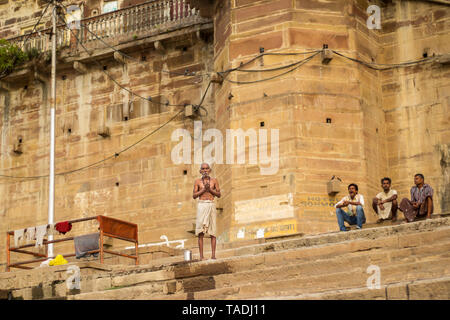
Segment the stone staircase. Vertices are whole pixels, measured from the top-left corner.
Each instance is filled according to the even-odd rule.
[[[450,217],[436,217],[432,219],[399,225],[375,225],[359,230],[277,239],[268,239],[224,246],[217,253],[217,260],[194,261],[186,262],[179,256],[139,266],[111,265],[101,265],[96,262],[76,263],[81,269],[81,289],[67,290],[66,283],[68,265],[0,274],[0,290],[10,290],[12,298],[19,299],[159,299],[308,299],[450,299]],[[368,273],[368,266],[378,266],[380,273],[380,287],[368,289],[367,282],[372,273]]]

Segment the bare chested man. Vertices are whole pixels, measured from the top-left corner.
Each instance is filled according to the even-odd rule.
[[[198,240],[200,255],[200,259],[204,261],[203,250],[203,238],[206,233],[210,234],[211,240],[212,259],[216,259],[215,255],[216,245],[216,210],[214,202],[214,197],[220,198],[221,195],[218,180],[209,176],[211,169],[208,163],[203,163],[199,171],[202,176],[203,177],[195,180],[193,192],[193,199],[199,198],[198,202],[196,222],[195,235],[199,237]]]

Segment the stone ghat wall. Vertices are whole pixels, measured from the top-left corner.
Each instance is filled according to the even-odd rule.
[[[388,160],[389,172],[398,190],[405,196],[409,194],[409,189],[413,184],[413,174],[423,173],[426,181],[435,189],[435,212],[448,212],[450,207],[449,176],[450,116],[450,69],[448,65],[432,64],[424,64],[408,68],[384,71],[380,74],[382,105],[385,114],[386,130],[386,156]],[[386,8],[380,38],[383,48],[380,63],[394,63],[413,60],[426,56],[432,56],[450,52],[450,35],[449,31],[450,7],[417,1],[404,1],[390,3]]]
[[[193,133],[193,121],[182,114],[162,129],[120,155],[91,168],[63,175],[57,175],[55,181],[55,221],[63,221],[102,214],[139,224],[139,243],[161,242],[160,236],[165,235],[171,240],[189,239],[194,236],[189,232],[195,219],[195,204],[192,198],[193,181],[198,175],[199,164],[173,164],[170,153],[178,141],[171,141],[172,133],[177,129],[186,129]],[[118,87],[95,65],[91,65],[87,73],[81,75],[72,69],[59,69],[57,81],[56,138],[55,169],[56,173],[66,172],[86,166],[111,156],[132,145],[174,117],[184,107],[166,106],[141,100]],[[172,104],[199,103],[208,83],[206,75],[186,77],[181,75],[186,69],[206,74],[210,69],[212,54],[210,43],[192,41],[191,37],[187,35],[183,39],[165,43],[165,55],[150,48],[128,53],[134,58],[124,65],[111,59],[100,60],[110,75],[124,86],[141,95],[154,97],[152,101]],[[17,176],[48,175],[50,114],[49,87],[33,81],[21,87],[15,86],[9,94],[8,106],[3,105],[6,97],[2,96],[1,123],[2,133],[0,166],[2,173]],[[48,178],[27,180],[19,179],[2,179],[0,186],[1,204],[0,234],[4,236],[6,231],[47,223]],[[70,236],[74,236],[95,231],[97,226],[87,223],[75,224]],[[203,106],[208,110],[208,117],[202,112],[205,125],[210,122],[209,118],[213,113],[210,90],[205,98]],[[22,140],[22,154],[13,153],[13,146],[20,136]],[[59,246],[58,252],[65,253],[73,251],[73,243]],[[1,241],[0,260],[5,261],[5,241]],[[107,126],[111,136],[104,138],[98,134]],[[128,109],[128,120],[124,120]],[[121,242],[120,246],[131,245]],[[170,74],[161,70],[175,72]]]
[[[249,164],[248,154],[244,164],[218,164],[213,166],[213,175],[219,178],[223,195],[217,202],[219,242],[254,239],[259,236],[277,236],[295,233],[318,233],[337,229],[333,205],[345,194],[348,183],[356,182],[367,202],[380,191],[379,178],[390,176],[401,197],[408,197],[414,172],[422,172],[436,191],[435,203],[437,212],[448,212],[448,107],[448,67],[437,64],[383,71],[375,71],[337,56],[326,66],[318,55],[304,65],[270,81],[260,81],[281,72],[252,73],[232,72],[227,80],[253,83],[239,84],[224,81],[222,85],[214,84],[204,102],[209,114],[203,116],[203,130],[216,127],[225,135],[225,129],[263,129],[270,130],[279,129],[279,169],[272,175],[261,175],[261,164]],[[428,55],[448,53],[448,7],[420,2],[376,2],[381,8],[382,30],[368,30],[366,25],[368,0],[341,0],[332,2],[292,0],[232,0],[214,2],[214,41],[204,43],[188,37],[165,44],[166,55],[144,48],[129,53],[137,60],[124,65],[108,60],[100,60],[112,77],[139,94],[175,104],[199,101],[208,83],[208,77],[187,77],[161,72],[166,69],[182,73],[186,69],[203,72],[226,70],[256,57],[262,47],[266,53],[298,53],[322,49],[323,44],[328,44],[329,48],[368,62],[393,63],[419,59],[428,47]],[[170,142],[174,129],[186,128],[193,136],[193,121],[180,117],[143,143],[94,168],[56,178],[56,221],[100,214],[105,214],[139,224],[140,243],[161,242],[160,235],[167,235],[169,240],[186,239],[195,240],[190,232],[195,218],[195,202],[191,199],[193,179],[198,175],[198,164],[174,165],[170,154],[177,142]],[[97,66],[82,75],[69,68],[58,72],[56,172],[72,170],[103,159],[129,146],[168,120],[178,109],[143,102],[115,86]],[[35,82],[13,89],[8,100],[2,95],[1,173],[14,175],[35,175],[48,174],[49,117],[48,86]],[[26,181],[2,179],[0,187],[0,233],[22,227],[42,224],[47,221],[48,179]],[[265,69],[285,66],[310,55],[267,55],[248,65],[246,69]],[[343,180],[340,193],[333,197],[328,196],[326,184],[334,174]],[[23,140],[23,152],[20,156],[13,153],[11,148],[20,136]],[[105,125],[111,129],[111,137],[104,139],[97,134]],[[93,231],[96,226],[88,226],[73,235]],[[124,121],[124,104],[130,106],[128,120]],[[366,213],[369,222],[376,220],[368,206]],[[0,247],[0,260],[5,261],[3,241]]]
[[[323,232],[337,229],[333,204],[347,193],[347,185],[353,182],[358,184],[367,204],[366,215],[369,222],[375,220],[369,201],[380,191],[380,178],[390,176],[393,180],[393,187],[399,191],[399,198],[408,197],[415,173],[422,172],[436,190],[435,212],[448,211],[444,194],[448,184],[448,118],[443,113],[448,107],[448,100],[444,94],[447,83],[447,65],[435,64],[384,71],[377,71],[337,56],[326,66],[318,56],[307,63],[278,78],[268,81],[260,81],[288,70],[260,73],[233,72],[227,79],[241,83],[225,82],[216,92],[217,122],[245,130],[251,128],[280,129],[279,171],[275,175],[261,176],[258,166],[224,166],[220,170],[227,173],[223,187],[230,191],[222,219],[230,227],[222,235],[223,239],[239,239],[248,233],[253,236],[263,229],[265,234],[273,232]],[[287,0],[269,1],[234,0],[216,4],[215,37],[215,68],[221,70],[238,66],[256,57],[262,48],[266,53],[308,52],[322,48],[323,44],[348,56],[369,62],[392,63],[421,59],[423,49],[432,46],[437,54],[448,53],[448,28],[444,25],[450,11],[446,6],[419,2],[351,1],[291,1]],[[423,120],[409,118],[429,124],[430,135],[419,133],[427,128],[409,124],[403,116],[392,122],[391,112],[385,105],[390,100],[393,110],[401,110],[404,103],[399,98],[402,94],[412,101],[422,100],[431,105],[430,95],[439,95],[440,104],[435,106],[433,113],[424,114]],[[248,69],[267,69],[285,66],[309,55],[267,55],[244,67]],[[385,81],[401,82],[401,74],[415,74],[417,88],[414,95],[404,94],[395,87],[389,95]],[[381,8],[381,30],[367,28],[367,7],[374,4]],[[334,174],[343,180],[341,191],[334,198],[327,195],[326,184]],[[433,149],[429,162],[421,160],[422,156],[402,154],[409,142],[413,140],[418,154],[431,153],[422,150]],[[415,29],[416,37],[404,37],[406,28]],[[419,78],[434,80],[419,85]],[[406,48],[417,47],[415,51]]]
[[[383,122],[383,113],[377,103],[379,82],[377,74],[368,74],[356,64],[335,57],[328,65],[323,64],[319,54],[307,63],[281,76],[269,81],[260,81],[285,72],[290,69],[263,73],[234,72],[227,78],[240,84],[226,82],[216,93],[216,107],[221,123],[228,122],[231,128],[250,128],[279,129],[279,170],[275,175],[261,176],[258,166],[231,166],[231,179],[226,179],[225,188],[231,190],[230,201],[231,210],[225,211],[223,219],[231,222],[230,228],[222,235],[224,239],[238,239],[248,233],[252,236],[262,229],[268,234],[275,232],[284,233],[303,232],[310,233],[336,230],[336,220],[333,206],[346,192],[346,185],[352,182],[358,183],[361,193],[368,198],[377,191],[369,186],[369,182],[376,173],[386,171],[386,162],[383,155],[383,138],[374,141],[367,127],[373,121]],[[286,66],[312,55],[300,53],[322,49],[324,43],[331,49],[352,55],[360,51],[361,28],[365,25],[365,20],[355,17],[355,11],[366,5],[350,1],[337,1],[325,4],[319,1],[252,1],[239,0],[217,4],[216,13],[222,20],[216,20],[216,68],[236,67],[256,57],[262,47],[265,53],[281,53],[286,55],[267,55],[246,66],[247,69],[268,69]],[[327,195],[327,183],[334,174],[343,180],[341,192],[335,197]],[[378,35],[372,32],[367,42],[374,52],[379,52]],[[253,205],[259,210],[245,209]],[[367,211],[368,220],[373,219],[372,215]]]

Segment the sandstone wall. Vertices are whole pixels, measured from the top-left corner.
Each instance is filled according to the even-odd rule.
[[[422,172],[436,191],[436,212],[448,211],[449,195],[448,65],[432,64],[382,71],[373,70],[335,55],[329,64],[323,64],[319,53],[310,61],[273,80],[260,81],[287,72],[290,68],[267,72],[231,72],[222,84],[212,84],[203,104],[208,112],[201,115],[203,131],[212,128],[220,129],[224,138],[223,155],[226,160],[226,129],[267,129],[269,146],[271,130],[279,128],[279,168],[274,174],[262,175],[261,168],[268,168],[268,164],[249,164],[249,151],[260,147],[246,142],[246,164],[213,164],[213,175],[219,178],[223,197],[217,201],[219,242],[235,241],[297,233],[313,233],[337,230],[333,204],[346,194],[348,183],[357,183],[367,202],[366,217],[370,223],[376,219],[371,212],[370,200],[380,189],[380,178],[390,176],[401,197],[408,197],[414,173]],[[137,47],[127,52],[134,58],[123,65],[109,57],[98,60],[111,76],[138,94],[171,104],[198,103],[209,82],[208,76],[185,77],[162,72],[166,70],[182,73],[187,69],[204,73],[234,68],[258,56],[262,47],[266,53],[295,53],[299,55],[265,55],[246,65],[244,69],[265,69],[282,67],[312,55],[303,53],[322,49],[323,44],[348,56],[369,62],[394,63],[420,59],[426,51],[429,56],[449,52],[449,7],[415,1],[375,1],[381,8],[382,30],[370,30],[366,27],[368,0],[341,0],[330,2],[315,0],[228,0],[214,2],[214,39],[199,39],[193,34],[175,38],[165,44],[165,54],[147,46]],[[195,202],[191,199],[193,179],[198,176],[199,163],[176,165],[171,161],[171,151],[178,142],[170,141],[174,129],[186,129],[195,137],[193,119],[180,117],[148,139],[124,153],[95,167],[56,178],[55,219],[59,221],[100,214],[104,214],[138,223],[140,243],[159,242],[163,233],[171,240],[188,238],[188,246],[194,246],[196,241],[189,231],[195,219]],[[145,102],[117,87],[101,70],[99,66],[90,62],[86,74],[79,74],[67,65],[58,71],[56,146],[56,172],[64,172],[85,166],[105,158],[131,145],[172,117],[179,108]],[[10,93],[0,92],[2,137],[0,167],[3,174],[28,176],[48,174],[50,84],[34,81],[13,84]],[[48,179],[26,180],[1,179],[0,188],[0,234],[17,228],[47,223]],[[2,38],[17,35],[21,19],[36,19],[37,5],[25,4],[17,11],[11,2],[3,5],[11,22],[2,19],[0,30]],[[327,195],[327,183],[333,175],[343,180],[341,191],[335,196]],[[18,138],[23,139],[23,152],[20,156],[11,151]],[[74,229],[74,235],[96,230],[94,224]],[[112,136],[103,139],[98,133],[106,126],[110,128]],[[5,261],[3,241],[0,250],[0,261]],[[131,107],[125,121],[124,105]],[[236,84],[226,80],[252,83]]]
[[[366,216],[369,222],[375,221],[369,201],[380,191],[380,178],[390,176],[394,181],[393,187],[397,189],[400,197],[408,197],[413,172],[406,173],[406,164],[395,165],[394,159],[404,159],[401,153],[393,150],[405,148],[408,144],[391,125],[391,116],[386,108],[386,101],[392,101],[392,97],[386,92],[386,79],[390,74],[394,79],[404,73],[431,71],[422,78],[437,78],[434,87],[429,84],[416,89],[420,99],[429,101],[430,91],[442,94],[447,84],[445,77],[447,67],[437,64],[430,66],[395,69],[391,71],[377,71],[337,56],[327,65],[323,65],[318,57],[301,67],[275,80],[264,82],[256,82],[277,73],[232,73],[228,78],[235,81],[256,81],[250,84],[225,83],[221,89],[222,95],[216,94],[216,105],[223,103],[223,97],[230,96],[228,104],[218,116],[227,118],[226,107],[229,111],[230,128],[259,128],[262,121],[267,129],[280,128],[280,169],[276,175],[261,176],[256,166],[233,166],[233,179],[229,182],[232,202],[231,212],[224,211],[224,215],[230,218],[232,228],[223,236],[228,239],[241,238],[246,231],[252,238],[258,229],[264,228],[266,236],[274,231],[281,233],[308,232],[322,232],[336,229],[336,220],[332,204],[346,194],[346,185],[356,182],[367,201]],[[448,53],[444,21],[450,10],[445,6],[420,3],[399,2],[337,1],[325,3],[321,1],[235,1],[221,3],[220,8],[231,5],[231,28],[225,23],[216,23],[216,53],[220,58],[220,64],[230,64],[235,68],[257,56],[261,46],[267,52],[297,52],[321,49],[323,44],[348,56],[368,62],[391,63],[420,59],[422,55],[403,49],[409,56],[392,57],[393,44],[386,45],[393,27],[415,27],[425,43],[439,48],[436,54]],[[443,97],[444,104],[432,114],[428,114],[424,123],[434,124],[435,142],[425,140],[417,148],[433,148],[432,166],[413,157],[410,171],[435,173],[436,179],[427,180],[434,185],[438,195],[435,200],[437,211],[447,210],[441,203],[448,181],[446,165],[448,161],[448,119],[444,116],[447,103]],[[252,69],[278,67],[299,60],[299,56],[269,56],[254,61],[248,68]],[[381,9],[382,30],[369,30],[366,23],[368,16],[366,9],[370,4],[377,4]],[[341,192],[335,197],[327,196],[326,183],[334,174],[343,180]],[[421,130],[400,120],[394,123],[409,137],[418,135]],[[394,103],[397,109],[402,108],[398,86],[391,92],[397,99]],[[422,45],[409,37],[402,41],[408,41],[410,46]],[[260,208],[275,214],[264,219]],[[403,7],[411,9],[402,15],[397,12]],[[255,205],[255,210],[247,212],[245,208]],[[420,17],[420,12],[427,12],[428,18]],[[393,138],[400,145],[391,145]],[[404,94],[411,100],[412,95]],[[287,203],[288,207],[280,208]]]
[[[235,81],[257,81],[250,84],[231,84],[225,82],[220,91],[231,92],[232,96],[228,103],[230,127],[243,129],[260,128],[263,121],[265,129],[280,129],[280,169],[275,175],[261,176],[258,166],[236,166],[232,167],[233,177],[230,183],[232,205],[231,212],[223,211],[233,225],[226,237],[232,239],[242,235],[244,231],[254,237],[258,229],[266,228],[266,234],[282,234],[298,232],[319,232],[335,229],[334,199],[342,197],[348,183],[355,182],[361,185],[361,193],[367,196],[368,167],[383,167],[381,145],[375,153],[368,145],[373,139],[367,133],[370,129],[366,127],[373,115],[381,118],[380,107],[375,105],[378,87],[377,78],[356,65],[340,59],[335,59],[328,65],[323,65],[319,55],[303,66],[283,76],[267,82],[257,82],[287,70],[264,73],[232,73],[228,78]],[[216,36],[216,54],[234,67],[257,56],[261,46],[266,52],[289,53],[299,53],[322,49],[323,44],[328,44],[329,48],[351,54],[359,49],[361,22],[356,20],[352,14],[355,9],[353,2],[342,1],[331,4],[317,1],[231,1],[231,29],[216,23],[216,32],[220,31],[221,38]],[[268,55],[258,59],[247,68],[252,69],[280,67],[304,58],[309,54],[293,56],[283,55]],[[336,198],[327,196],[326,183],[333,175],[339,176],[345,184]],[[265,219],[259,210],[248,212],[244,209],[252,204],[256,206],[262,202],[264,210],[275,213]],[[216,105],[221,104],[228,93],[216,96]],[[378,49],[376,36],[371,34],[371,45]],[[225,106],[223,113],[217,108],[220,117],[227,117]],[[375,94],[370,92],[371,87],[375,88]],[[229,39],[229,47],[226,42],[227,35]]]
[[[187,69],[203,74],[210,71],[212,63],[212,47],[210,43],[197,41],[194,35],[187,35],[166,43],[164,54],[149,48],[127,53],[132,57],[125,66],[110,58],[100,60],[107,73],[122,85],[145,97],[151,96],[155,103],[144,101],[120,88],[109,79],[98,65],[90,63],[88,73],[81,74],[70,68],[59,69],[57,81],[56,140],[56,173],[71,171],[91,164],[111,156],[130,146],[171,119],[183,107],[165,106],[165,102],[172,104],[199,103],[209,81],[205,75],[186,77],[181,74]],[[171,141],[172,132],[176,129],[187,129],[193,134],[193,120],[180,115],[172,122],[141,143],[113,158],[91,168],[55,177],[55,221],[61,221],[103,214],[139,224],[139,243],[161,242],[160,236],[165,235],[171,240],[192,239],[193,235],[189,232],[195,219],[195,203],[192,199],[192,189],[194,178],[198,176],[198,164],[173,164],[170,153],[178,141]],[[12,84],[13,89],[9,92],[9,106],[2,109],[1,169],[3,173],[18,176],[47,175],[49,158],[49,84],[43,85],[35,80],[21,87]],[[19,179],[2,179],[1,188],[2,215],[0,233],[4,235],[7,230],[43,224],[47,222],[48,178],[27,180]],[[208,115],[201,111],[205,126],[210,122],[209,117],[214,113],[210,90],[205,98],[203,106],[207,109]],[[71,236],[96,231],[96,224],[86,223],[75,225]],[[19,156],[13,152],[13,144],[21,136],[23,153]],[[67,253],[73,250],[73,243],[58,247],[58,252]],[[107,126],[110,130],[110,137],[104,138],[98,134]],[[4,241],[2,241],[0,259],[5,262]],[[119,241],[118,246],[126,246],[131,244]],[[127,121],[124,106],[129,108]]]
[[[449,136],[449,93],[449,67],[438,64],[424,64],[418,66],[402,69],[396,69],[382,72],[380,78],[382,85],[382,105],[386,121],[387,157],[391,176],[402,196],[408,196],[414,174],[421,173],[425,175],[425,181],[433,187],[435,192],[435,212],[449,212],[449,193],[448,158]],[[449,28],[450,10],[448,6],[425,3],[421,1],[404,1],[389,3],[383,26],[381,41],[383,46],[382,63],[394,63],[419,59],[425,54],[429,57],[450,52],[450,41]]]

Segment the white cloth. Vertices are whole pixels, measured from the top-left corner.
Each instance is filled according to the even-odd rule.
[[[381,210],[379,206],[377,206],[378,214],[379,215],[381,219],[386,219],[390,218],[391,214],[392,205],[392,201],[388,202],[385,202],[383,205],[385,209]],[[390,189],[388,193],[382,192],[376,195],[376,198],[383,200],[385,200],[392,197],[393,195],[397,195],[397,191],[392,189]]]
[[[36,228],[36,232],[35,236],[36,238],[36,242],[35,247],[42,246],[44,238],[47,233],[47,225],[48,227],[47,223],[46,225],[37,226]]]
[[[214,201],[210,200],[198,200],[197,210],[196,223],[195,235],[197,236],[201,233],[205,234],[207,233],[211,236],[216,236],[216,209]]]
[[[35,227],[29,227],[31,228],[27,228],[25,233],[26,237],[27,242],[28,241],[32,241],[35,240]]]
[[[350,195],[348,195],[342,198],[335,206],[336,207],[341,204],[345,201],[356,202],[360,202],[362,207],[364,208],[364,198],[362,195],[358,194],[356,194],[354,199],[351,199]],[[348,211],[346,212],[351,215],[356,215],[356,206],[350,204],[347,206],[347,210],[344,210],[345,207],[341,207],[344,211]]]
[[[49,264],[52,259],[53,258],[50,258],[40,264],[40,267],[49,267]]]
[[[47,231],[47,235],[59,235],[60,233],[55,229],[55,225],[53,224],[49,224],[48,227]]]
[[[16,248],[18,247],[21,241],[23,241],[24,235],[25,230],[24,229],[14,230],[14,244]]]

